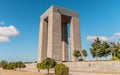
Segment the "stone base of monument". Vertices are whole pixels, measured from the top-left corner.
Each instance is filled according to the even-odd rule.
[[[67,66],[68,66],[71,71],[77,71],[81,72],[79,71],[83,72],[81,71],[86,72],[98,72],[111,73],[120,73],[120,61],[93,61],[89,62],[91,61],[87,62],[88,61],[84,62],[85,61],[81,62],[69,62],[63,63]]]
[[[62,63],[69,67],[70,71],[79,72],[100,72],[103,73],[101,72],[108,73],[120,73],[120,61],[88,61],[90,62],[86,61],[87,62],[81,61],[83,62],[64,62]],[[36,72],[38,71],[36,67],[37,63],[32,63],[30,64],[26,64],[26,68],[23,70]],[[41,70],[42,72],[46,72],[46,70]],[[50,70],[53,71],[53,70],[54,69]]]

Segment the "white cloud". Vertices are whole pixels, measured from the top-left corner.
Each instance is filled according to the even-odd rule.
[[[5,36],[10,37],[11,36],[15,36],[19,35],[19,31],[12,25],[8,27],[0,27],[0,36]]]
[[[0,42],[9,42],[10,41],[8,37],[4,36],[0,36]]]
[[[87,36],[86,40],[89,41],[93,42],[97,37],[102,41],[115,41],[113,42],[118,41],[120,41],[120,32],[116,33],[114,33],[111,37],[101,36]]]
[[[12,25],[8,26],[10,27],[2,26],[0,26],[0,42],[9,42],[10,41],[10,37],[17,36],[19,35],[19,31],[16,29],[18,28],[16,28]]]
[[[86,40],[87,38],[87,41],[89,41],[93,42],[96,38],[98,38],[102,41],[109,41],[113,39],[103,36],[87,36]]]
[[[0,25],[6,24],[2,21],[0,21]]]
[[[118,33],[113,34],[114,38],[120,38],[120,32]]]

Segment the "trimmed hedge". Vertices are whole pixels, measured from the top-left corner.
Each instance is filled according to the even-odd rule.
[[[55,67],[55,75],[69,75],[69,68],[63,64],[61,63],[62,64],[57,64]]]

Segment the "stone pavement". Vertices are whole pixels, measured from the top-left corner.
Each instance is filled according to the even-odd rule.
[[[97,73],[89,73],[77,72],[70,72],[70,75],[120,75],[120,74],[109,74]]]

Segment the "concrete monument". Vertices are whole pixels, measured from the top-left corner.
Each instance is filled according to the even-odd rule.
[[[68,29],[67,25],[69,22],[70,26],[70,41],[71,61],[75,61],[75,57],[73,55],[74,50],[80,50],[81,52],[81,46],[80,29],[80,22],[78,17],[78,13],[73,11],[62,8],[55,6],[51,6],[40,18],[40,33],[39,37],[38,54],[38,62],[40,62],[41,61],[47,57],[49,57],[55,59],[57,61],[69,61],[68,52],[68,32],[67,28]]]

